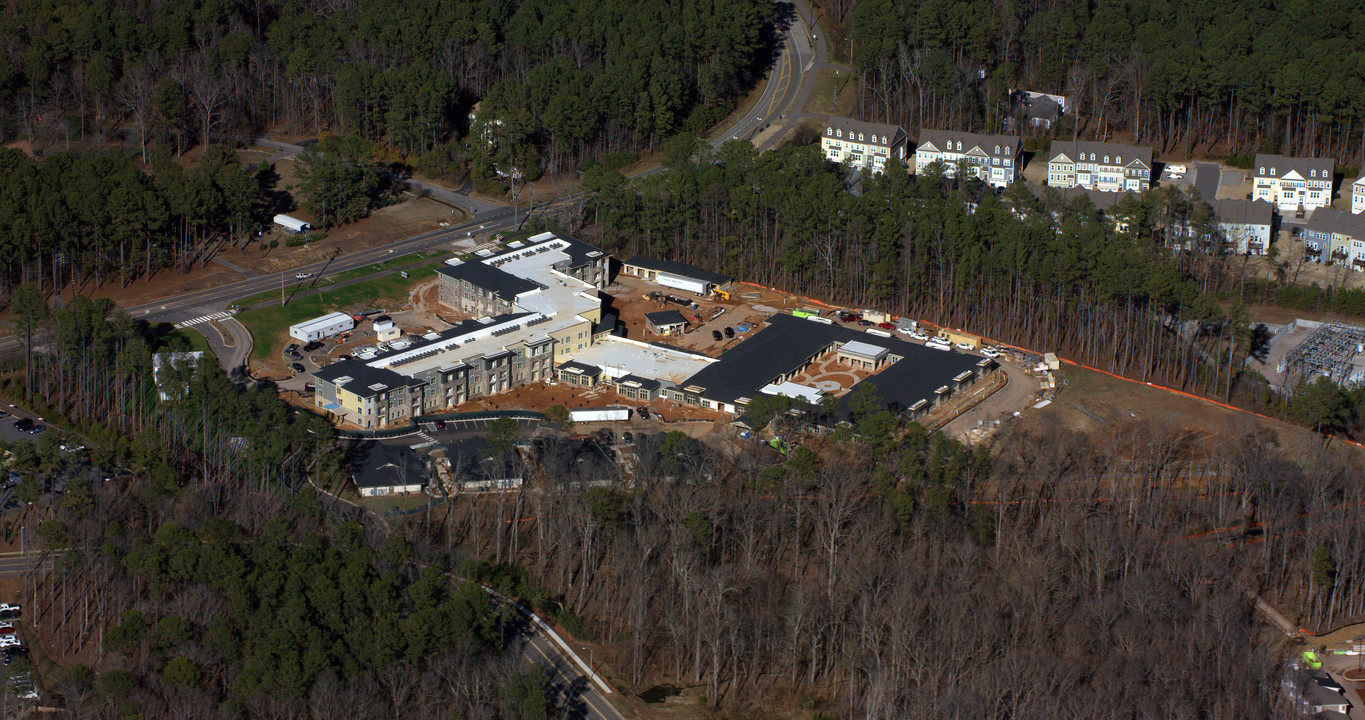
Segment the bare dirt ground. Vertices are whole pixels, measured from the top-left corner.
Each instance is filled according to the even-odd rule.
[[[523,409],[543,411],[558,403],[570,409],[624,406],[635,408],[646,407],[652,415],[668,422],[695,421],[712,421],[712,423],[694,423],[709,430],[717,425],[724,425],[733,419],[729,415],[715,411],[659,400],[649,403],[625,398],[612,390],[604,388],[585,388],[549,383],[522,386],[507,392],[474,399],[456,407],[457,411],[468,412],[487,410]],[[612,423],[611,427],[631,427],[635,422],[631,424]]]
[[[1043,408],[1026,410],[1010,424],[1016,428],[1045,436],[1059,429],[1115,435],[1128,431],[1135,423],[1150,420],[1169,428],[1182,428],[1201,437],[1201,442],[1211,450],[1231,442],[1241,442],[1248,434],[1267,432],[1279,446],[1291,453],[1316,453],[1324,441],[1312,432],[1296,426],[1224,407],[1208,402],[1070,365],[1063,365],[1060,374],[1063,381],[1050,404]],[[1354,448],[1342,443],[1334,445],[1340,448]]]

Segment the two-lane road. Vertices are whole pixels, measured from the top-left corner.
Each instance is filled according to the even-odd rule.
[[[562,703],[563,717],[574,719],[626,720],[612,704],[606,700],[588,679],[543,636],[528,629],[523,632],[518,641],[518,651],[530,662],[540,664],[545,670],[546,675]]]

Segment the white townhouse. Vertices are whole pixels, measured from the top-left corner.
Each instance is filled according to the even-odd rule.
[[[1218,231],[1222,239],[1222,251],[1246,255],[1266,255],[1270,243],[1275,219],[1273,205],[1264,201],[1250,201],[1242,199],[1220,199],[1210,203]]]
[[[846,118],[829,118],[820,143],[824,156],[831,161],[874,173],[881,173],[889,159],[895,159],[903,163],[906,158],[907,135],[903,129],[895,125],[867,122]]]
[[[1365,212],[1365,174],[1363,174],[1352,184],[1352,200],[1351,213],[1358,214]]]
[[[1115,143],[1091,141],[1052,142],[1048,167],[1048,186],[1062,188],[1076,187],[1107,192],[1131,191],[1140,192],[1150,189],[1153,151],[1151,147],[1126,145]]]
[[[1291,158],[1277,155],[1259,154],[1255,157],[1253,199],[1266,201],[1276,205],[1281,213],[1310,212],[1318,208],[1330,206],[1333,180],[1333,163],[1330,159],[1312,158]]]
[[[959,164],[964,163],[972,169],[981,180],[994,187],[1004,188],[1020,177],[1022,145],[1019,135],[988,135],[946,130],[922,129],[915,157],[916,174],[922,174],[937,161],[943,163],[945,172],[950,177],[954,175]]]

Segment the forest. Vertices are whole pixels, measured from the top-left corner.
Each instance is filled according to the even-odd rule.
[[[23,599],[64,670],[48,669],[49,698],[83,717],[122,717],[135,707],[146,717],[344,718],[356,716],[546,718],[553,707],[542,677],[499,650],[509,618],[476,587],[447,579],[430,564],[495,583],[598,646],[597,657],[620,688],[637,693],[661,681],[693,687],[707,705],[755,717],[778,703],[866,717],[1199,716],[1227,720],[1268,715],[1280,652],[1256,618],[1249,591],[1296,610],[1305,626],[1319,628],[1365,613],[1365,534],[1356,518],[1365,486],[1351,460],[1326,448],[1292,457],[1264,430],[1211,443],[1157,420],[1135,420],[1090,435],[1056,427],[1007,433],[989,450],[972,449],[867,406],[855,411],[855,429],[819,439],[785,417],[777,421],[795,446],[785,458],[761,445],[726,447],[671,433],[639,436],[631,476],[574,461],[573,443],[499,444],[493,451],[535,481],[521,492],[452,499],[386,527],[318,492],[345,483],[343,458],[320,419],[290,411],[268,391],[236,389],[215,365],[170,367],[160,400],[146,363],[154,344],[142,327],[104,302],[79,300],[55,312],[30,311],[43,336],[23,376],[13,364],[4,391],[16,397],[30,388],[45,417],[84,431],[96,462],[127,469],[115,483],[72,482],[63,495],[28,509],[42,545],[68,553]]]
[[[591,171],[584,184],[595,193],[580,208],[581,231],[618,256],[637,254],[687,262],[765,286],[792,289],[839,304],[879,308],[946,326],[964,328],[1015,346],[1055,352],[1104,370],[1224,398],[1234,396],[1257,407],[1275,409],[1262,380],[1241,370],[1241,362],[1253,348],[1244,305],[1262,296],[1238,281],[1245,266],[1238,258],[1170,250],[1186,227],[1196,234],[1210,234],[1208,206],[1165,188],[1127,199],[1116,211],[1129,222],[1122,231],[1083,198],[1064,203],[1055,193],[1036,197],[1018,183],[1000,198],[976,181],[960,181],[931,174],[912,177],[896,165],[865,183],[861,196],[846,191],[844,174],[809,146],[757,154],[745,143],[728,143],[712,156],[689,162],[692,147],[681,144],[671,156],[671,171],[628,186],[619,173]]]
[[[845,52],[862,72],[858,115],[912,128],[935,127],[1001,132],[1010,113],[1008,90],[1025,89],[1063,95],[1070,99],[1066,122],[1057,133],[1154,145],[1161,151],[1217,148],[1213,154],[1272,152],[1298,156],[1333,157],[1341,164],[1365,159],[1365,52],[1356,41],[1365,30],[1365,6],[1349,0],[1266,2],[1259,0],[1198,0],[1191,2],[1128,0],[1098,3],[1075,0],[1045,3],[991,2],[984,0],[837,0],[823,5],[833,25],[847,29]]]
[[[19,0],[0,11],[0,142],[18,137],[48,145],[105,139],[113,126],[105,118],[124,118],[118,129],[145,148],[148,140],[160,141],[180,152],[192,146],[246,140],[263,129],[284,126],[346,132],[379,143],[412,162],[420,156],[455,157],[489,178],[497,165],[531,176],[574,168],[581,160],[617,151],[642,151],[680,131],[698,132],[720,121],[763,72],[769,50],[768,5],[759,0],[573,1],[428,0],[323,2],[294,0],[160,2]],[[467,150],[455,141],[474,130]]]

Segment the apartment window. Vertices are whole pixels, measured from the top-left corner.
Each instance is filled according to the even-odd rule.
[[[1000,146],[996,144],[994,152],[997,156],[1000,152]]]
[[[1266,171],[1264,167],[1260,167],[1258,171],[1258,174],[1264,175]]]
[[[1109,156],[1104,156],[1104,162],[1105,164],[1109,164]]]
[[[842,131],[841,129],[836,131],[836,136],[841,138],[842,136]]]
[[[1121,156],[1118,156],[1115,158],[1116,164],[1122,164],[1122,160]]]
[[[829,135],[833,135],[833,129],[831,128],[827,128],[827,130],[826,134]]]
[[[1006,167],[1010,167],[1011,165],[1011,159],[1009,158],[1005,158],[1003,162],[1004,166]]]
[[[1276,175],[1276,168],[1272,167],[1271,166],[1270,173],[1272,177]]]
[[[863,133],[859,133],[858,135],[858,139],[860,142],[864,140],[864,135]]]
[[[1000,162],[999,158],[992,158],[991,163],[992,161],[992,165],[999,166]]]

